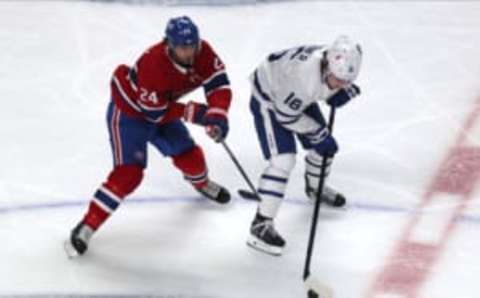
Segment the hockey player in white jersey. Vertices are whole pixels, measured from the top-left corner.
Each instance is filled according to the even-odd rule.
[[[252,93],[250,108],[253,115],[256,130],[263,154],[268,163],[261,176],[258,187],[258,193],[262,197],[250,229],[251,234],[247,242],[249,246],[273,255],[281,255],[285,244],[284,240],[275,229],[273,221],[276,216],[284,196],[290,174],[296,162],[296,138],[298,138],[303,148],[308,151],[305,160],[305,183],[306,195],[312,199],[316,197],[320,177],[323,155],[328,157],[326,175],[328,175],[333,158],[338,149],[337,142],[329,132],[317,102],[324,102],[332,106],[341,107],[360,93],[360,88],[353,83],[360,69],[362,54],[360,46],[346,36],[339,36],[331,46],[302,46],[274,53],[259,65],[250,77],[252,84]],[[326,185],[321,199],[332,205],[342,205],[346,202],[344,196]]]

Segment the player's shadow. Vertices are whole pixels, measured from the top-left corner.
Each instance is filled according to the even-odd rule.
[[[92,239],[90,248],[86,255],[75,261],[80,263],[88,271],[100,278],[108,279],[108,284],[115,283],[121,283],[127,281],[133,285],[147,285],[147,289],[151,290],[165,289],[159,294],[166,295],[191,295],[185,297],[214,297],[206,294],[202,296],[192,290],[204,287],[209,281],[185,268],[192,268],[196,266],[184,259],[184,253],[199,250],[198,258],[202,257],[200,251],[205,248],[205,243],[211,243],[210,237],[218,239],[221,233],[215,230],[218,222],[228,222],[228,205],[219,205],[200,196],[195,196],[180,202],[165,203],[161,202],[132,207],[131,212],[127,206],[122,214],[118,214],[101,232]],[[204,246],[196,249],[195,244]],[[172,262],[179,265],[172,268]],[[178,290],[186,291],[178,294]]]
[[[215,296],[208,294],[198,293],[198,289],[204,288],[210,282],[200,274],[193,274],[185,264],[177,266],[167,265],[163,262],[161,258],[153,258],[149,260],[145,257],[140,259],[132,254],[130,255],[126,252],[114,255],[109,253],[95,251],[83,256],[81,260],[75,260],[82,263],[84,271],[88,272],[89,278],[94,278],[99,285],[107,285],[111,288],[116,288],[115,285],[122,289],[131,289],[126,292],[152,295],[160,297],[185,297],[213,298]],[[182,256],[178,256],[179,261]]]
[[[110,228],[106,231],[102,231],[94,241],[112,249],[112,243],[116,243],[120,246],[126,245],[147,254],[152,253],[157,249],[170,251],[183,248],[191,244],[192,239],[200,239],[203,232],[210,230],[214,233],[217,227],[217,222],[221,221],[227,223],[229,220],[229,211],[232,207],[233,201],[228,204],[222,205],[211,201],[199,195],[196,196],[186,197],[181,200],[166,199],[162,202],[162,198],[155,198],[144,204],[131,207],[136,209],[131,215],[129,210],[123,210],[122,214],[116,214],[111,223],[115,227]],[[124,225],[129,225],[125,230]],[[122,221],[120,224],[118,220]]]

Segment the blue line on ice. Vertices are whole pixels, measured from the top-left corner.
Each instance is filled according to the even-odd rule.
[[[47,210],[64,208],[83,207],[87,205],[88,200],[67,200],[69,201],[54,202],[50,202],[35,204],[23,204],[7,206],[0,206],[0,214],[27,211]],[[414,208],[401,207],[367,203],[354,202],[348,205],[349,210],[355,210],[375,213],[387,213],[412,214],[416,212]],[[140,204],[171,203],[194,202],[199,203],[206,200],[198,196],[185,196],[183,197],[167,197],[145,198],[130,198],[125,200],[123,204]],[[476,224],[480,224],[480,216],[474,215],[462,215],[457,218],[457,221]],[[298,205],[309,205],[312,204],[305,199],[286,199],[284,203]],[[249,204],[253,204],[256,202],[244,200],[240,198],[235,198],[237,202],[240,202]]]

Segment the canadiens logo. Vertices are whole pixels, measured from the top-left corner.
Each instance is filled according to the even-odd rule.
[[[224,66],[220,59],[217,56],[214,61],[214,68],[217,70],[219,70],[223,68]]]

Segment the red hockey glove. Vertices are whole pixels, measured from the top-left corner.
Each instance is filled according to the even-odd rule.
[[[224,140],[228,133],[229,129],[227,112],[222,109],[214,107],[209,107],[204,117],[204,123],[206,127],[206,131],[209,136],[216,142],[220,142]]]
[[[185,121],[200,125],[205,126],[204,119],[204,117],[207,111],[207,105],[199,103],[192,101],[190,101],[186,104],[183,117]]]

